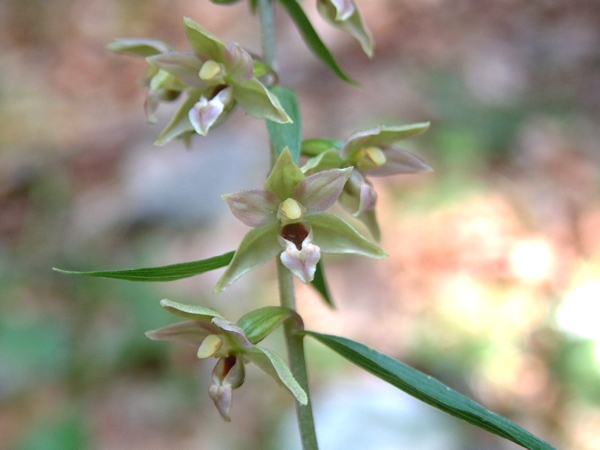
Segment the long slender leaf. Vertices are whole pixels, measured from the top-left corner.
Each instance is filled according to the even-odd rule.
[[[350,361],[381,379],[402,390],[412,396],[442,411],[511,441],[531,450],[556,450],[555,448],[504,417],[492,412],[465,396],[451,389],[435,379],[365,345],[346,338],[307,331],[305,333],[316,339]]]
[[[296,24],[305,42],[312,52],[320,59],[336,74],[342,79],[347,82],[354,85],[359,85],[347,75],[343,71],[339,66],[331,53],[322,41],[314,29],[310,21],[299,4],[297,0],[279,0],[280,2],[288,12],[293,20]]]
[[[278,99],[285,112],[289,115],[293,122],[285,124],[266,120],[266,125],[270,136],[271,142],[279,155],[287,145],[290,150],[291,154],[295,163],[299,165],[299,160],[301,148],[302,132],[302,124],[300,110],[297,96],[294,90],[283,86],[275,86],[269,89]]]
[[[333,309],[335,309],[329,290],[328,285],[325,278],[324,270],[321,259],[317,264],[315,273],[314,278],[311,284],[320,294],[325,302]]]
[[[227,266],[233,258],[234,251],[221,255],[202,260],[159,267],[146,268],[111,271],[94,271],[88,272],[70,271],[54,268],[52,269],[58,272],[71,275],[80,275],[94,277],[119,279],[123,280],[143,282],[158,282],[173,281],[201,274],[216,269]]]

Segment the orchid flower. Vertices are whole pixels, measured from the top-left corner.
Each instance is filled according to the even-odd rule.
[[[222,98],[210,98],[202,97],[198,103],[189,111],[189,119],[196,132],[205,135],[208,131],[229,108],[236,102],[250,115],[257,118],[266,119],[281,123],[291,123],[291,120],[281,106],[278,100],[254,75],[254,63],[251,55],[247,52],[237,43],[231,43],[227,45],[189,18],[185,18],[184,22],[189,41],[197,56],[204,60],[198,75],[205,83],[218,89],[217,95],[222,90],[231,90]]]
[[[215,287],[215,293],[222,291],[245,273],[267,262],[278,254],[284,266],[306,283],[311,282],[322,253],[354,253],[376,258],[388,256],[383,250],[362,236],[347,223],[336,215],[326,212],[337,200],[353,169],[349,168],[325,170],[306,177],[292,159],[290,151],[286,148],[278,158],[262,190],[245,190],[222,196],[235,216],[245,224],[254,228],[246,234],[227,269]]]
[[[281,123],[292,123],[291,119],[284,110],[279,101],[255,76],[255,65],[252,56],[237,43],[226,44],[189,18],[184,18],[184,26],[193,51],[181,52],[175,51],[173,47],[163,41],[143,39],[120,39],[109,45],[109,49],[116,52],[126,52],[146,57],[150,66],[146,73],[144,83],[149,89],[146,101],[146,110],[149,122],[156,122],[155,112],[160,102],[177,99],[182,92],[187,92],[188,97],[158,138],[156,144],[163,145],[175,138],[189,138],[194,132],[205,136],[211,128],[223,120],[237,103],[251,116]],[[258,70],[265,70],[262,63]]]
[[[358,40],[364,52],[371,58],[374,52],[374,41],[368,29],[365,24],[360,12],[353,0],[317,0],[317,8],[322,18],[333,26],[346,32]]]
[[[245,363],[250,362],[255,364],[293,394],[301,404],[307,404],[307,395],[292,375],[290,370],[279,355],[267,349],[255,345],[285,320],[292,318],[301,323],[296,313],[280,307],[268,307],[259,309],[245,315],[236,323],[223,318],[219,313],[211,309],[193,305],[182,304],[165,299],[160,302],[163,308],[176,315],[189,320],[175,323],[159,329],[147,332],[146,336],[154,340],[179,342],[197,348],[197,356],[201,359],[210,357],[219,358],[212,374],[212,383],[209,389],[209,394],[223,419],[230,422],[229,412],[232,404],[232,391],[243,384],[245,376]]]
[[[355,217],[365,224],[375,239],[379,241],[380,233],[375,214],[375,208],[377,196],[372,184],[368,181],[367,176],[385,176],[397,174],[420,173],[428,172],[433,169],[419,158],[411,153],[392,147],[397,142],[412,137],[425,131],[429,126],[428,122],[395,127],[381,126],[352,134],[345,142],[320,139],[311,140],[303,142],[303,152],[310,155],[317,155],[308,160],[301,170],[306,174],[317,173],[324,170],[335,168],[354,167],[355,170],[345,185],[339,199],[340,204]]]

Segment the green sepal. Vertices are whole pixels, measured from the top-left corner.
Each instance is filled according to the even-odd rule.
[[[311,284],[317,291],[321,296],[327,305],[334,309],[336,308],[331,297],[328,286],[325,276],[324,267],[323,269],[322,258],[317,264],[313,280]]]
[[[337,149],[331,149],[325,151],[314,157],[307,160],[301,169],[305,173],[314,173],[326,170],[344,167],[348,164],[341,158]]]
[[[262,340],[287,319],[298,314],[293,311],[279,306],[269,306],[252,311],[239,319],[237,323],[244,331],[248,339],[252,344],[256,344]]]
[[[531,450],[557,450],[553,446],[530,433],[511,421],[495,413],[488,410],[476,402],[446,386],[435,379],[387,355],[381,353],[363,344],[341,337],[308,331],[303,333],[311,336],[351,362],[357,365],[370,373],[414,397],[436,408],[449,414]]]
[[[170,121],[160,134],[154,144],[158,146],[163,146],[183,134],[195,130],[189,119],[189,111],[199,100],[203,92],[200,88],[189,92],[188,97],[182,104]]]
[[[80,275],[94,277],[118,279],[130,281],[145,282],[161,282],[172,281],[190,277],[197,275],[226,266],[231,262],[235,252],[232,251],[221,255],[197,261],[175,264],[166,266],[147,268],[132,269],[113,271],[93,271],[87,272],[62,270],[54,267],[53,270],[64,274],[73,275]]]
[[[423,122],[419,123],[398,126],[378,126],[379,132],[375,134],[371,134],[361,138],[354,139],[350,138],[346,147],[345,153],[345,157],[348,158],[358,150],[372,146],[375,147],[389,146],[399,141],[413,137],[426,131],[430,127],[430,122]]]
[[[320,59],[338,76],[345,81],[356,86],[360,86],[356,82],[349,77],[339,66],[331,53],[322,41],[314,29],[310,21],[296,0],[278,0],[287,11],[298,28],[305,42],[314,55]]]
[[[189,41],[193,49],[197,54],[208,58],[220,63],[224,62],[225,45],[221,40],[214,35],[203,28],[190,18],[186,17],[185,16],[184,21],[185,30]]]
[[[306,393],[299,384],[288,367],[280,356],[276,353],[270,350],[256,346],[255,345],[254,347],[246,351],[245,354],[251,362],[259,366],[259,368],[272,377],[280,384],[289,390],[294,396],[300,404],[305,405],[308,403],[308,397]]]
[[[255,14],[258,6],[258,0],[250,0],[250,9],[253,14]]]
[[[343,142],[339,140],[331,139],[310,139],[302,142],[301,153],[305,156],[314,157],[328,150],[335,149],[339,150],[343,147]]]
[[[376,241],[379,242],[381,238],[381,233],[379,225],[377,219],[375,209],[371,209],[364,212],[355,217],[359,220],[364,224],[371,234]]]
[[[323,253],[343,254],[348,253],[357,254],[378,259],[388,256],[386,252],[377,245],[361,235],[350,225],[338,216],[327,212],[309,215],[306,219],[311,225],[314,237],[313,240],[320,248]]]
[[[279,227],[279,223],[271,225],[252,229],[245,235],[230,264],[218,282],[214,290],[215,295],[225,289],[240,277],[249,271],[264,264],[283,251],[277,239],[277,231]]]
[[[271,142],[279,156],[286,146],[288,147],[291,153],[293,161],[297,164],[299,163],[302,133],[302,124],[300,110],[297,96],[295,91],[289,88],[282,86],[274,86],[269,89],[278,99],[283,108],[291,118],[292,123],[283,124],[267,120],[266,124],[269,134]]]
[[[305,176],[294,161],[289,149],[284,149],[278,157],[270,174],[265,183],[265,189],[275,192],[282,201],[292,197],[294,188],[302,181],[304,180]]]
[[[169,44],[160,40],[146,39],[127,38],[125,39],[118,39],[109,44],[105,47],[110,51],[118,53],[128,53],[144,57],[152,56],[158,54],[173,51],[176,49]]]
[[[233,89],[233,96],[245,112],[256,118],[263,119],[268,119],[282,124],[292,123],[292,119],[288,115],[281,105],[277,97],[270,92],[259,80],[253,78],[242,83],[230,79],[230,84]]]
[[[213,317],[218,317],[223,318],[223,316],[213,309],[195,305],[183,304],[166,299],[160,300],[160,306],[172,314],[191,320],[210,322]]]

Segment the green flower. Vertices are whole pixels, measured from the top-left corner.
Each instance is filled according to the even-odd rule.
[[[219,359],[212,373],[212,383],[209,389],[209,394],[223,419],[230,422],[229,412],[232,404],[232,392],[243,384],[245,376],[245,364],[250,362],[255,364],[290,392],[304,406],[307,402],[306,392],[301,388],[280,356],[269,350],[255,345],[287,319],[295,319],[300,327],[302,321],[296,313],[280,307],[268,307],[259,309],[245,315],[236,323],[223,318],[219,313],[211,309],[193,305],[182,304],[164,299],[160,303],[163,308],[176,315],[189,320],[177,323],[146,333],[147,337],[154,340],[179,342],[197,348],[197,356],[201,359],[212,357]]]
[[[185,17],[184,26],[193,51],[183,52],[175,51],[173,47],[161,41],[145,39],[120,39],[109,45],[109,49],[116,52],[126,52],[145,57],[150,65],[144,77],[144,84],[149,87],[146,103],[146,110],[149,121],[156,122],[155,112],[160,102],[176,100],[182,92],[187,93],[187,97],[166,127],[158,137],[156,144],[163,145],[176,138],[182,138],[189,141],[194,132],[205,136],[210,129],[222,121],[237,103],[251,116],[281,123],[291,123],[291,119],[283,109],[277,98],[255,77],[255,63],[251,55],[236,43],[225,44],[192,20]],[[256,71],[259,75],[270,70],[263,62],[256,66]]]
[[[222,291],[245,273],[267,262],[279,254],[284,265],[305,283],[312,281],[321,253],[354,253],[376,258],[388,256],[383,250],[362,236],[343,220],[335,215],[325,211],[335,203],[352,172],[351,168],[326,170],[306,177],[293,161],[290,151],[286,148],[278,158],[262,190],[245,190],[222,196],[235,216],[245,224],[254,228],[246,234],[227,269],[215,287],[215,293]]]
[[[304,141],[302,151],[310,156],[317,155],[307,161],[302,170],[306,175],[333,168],[355,167],[339,198],[340,204],[355,217],[365,224],[375,239],[379,240],[380,233],[375,214],[375,208],[377,196],[372,184],[368,181],[367,176],[385,176],[397,174],[420,173],[428,172],[433,169],[419,158],[411,153],[395,148],[393,144],[424,132],[429,126],[428,122],[395,127],[381,126],[352,134],[345,142],[323,139],[316,139]]]
[[[204,61],[199,72],[199,77],[210,86],[214,86],[218,92],[211,98],[203,96],[189,112],[189,121],[197,133],[205,135],[212,126],[233,106],[234,102],[239,104],[248,114],[256,118],[267,119],[281,123],[292,123],[290,119],[281,106],[278,100],[254,75],[254,63],[252,57],[238,43],[231,43],[227,45],[189,18],[185,18],[184,22],[189,41],[196,55]]]
[[[374,52],[374,41],[368,29],[365,24],[361,15],[353,0],[317,0],[317,8],[322,18],[333,26],[338,28],[348,33],[359,41],[364,52],[371,58]]]

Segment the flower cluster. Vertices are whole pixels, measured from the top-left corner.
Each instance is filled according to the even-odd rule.
[[[429,126],[429,122],[392,127],[382,126],[352,134],[345,142],[325,139],[316,139],[304,141],[302,151],[311,157],[301,169],[306,175],[334,168],[354,167],[355,169],[340,194],[339,201],[342,206],[355,217],[365,224],[375,239],[379,240],[380,233],[375,214],[377,195],[367,176],[385,176],[397,174],[420,173],[431,171],[431,167],[415,155],[391,146],[396,143],[424,132]]]
[[[210,357],[219,358],[212,374],[212,383],[209,389],[209,395],[224,420],[230,421],[229,413],[232,402],[232,391],[243,384],[245,377],[245,363],[252,362],[295,396],[302,405],[308,403],[305,391],[301,388],[280,356],[269,350],[255,345],[284,321],[291,318],[299,319],[297,315],[291,311],[277,307],[268,307],[255,310],[241,318],[237,323],[227,320],[214,310],[198,306],[183,304],[164,299],[159,304],[171,313],[189,320],[169,325],[160,329],[147,332],[146,336],[153,340],[181,342],[197,349],[197,356],[201,359]]]
[[[214,289],[216,293],[224,289],[244,274],[279,255],[282,263],[305,283],[312,281],[321,253],[354,253],[376,258],[388,256],[383,250],[362,236],[342,219],[326,211],[336,202],[352,173],[352,168],[323,170],[306,177],[293,160],[290,151],[286,148],[279,156],[262,190],[245,190],[222,196],[235,216],[245,224],[254,228],[246,234],[227,269]]]
[[[188,141],[194,133],[206,135],[210,129],[224,119],[234,105],[239,104],[250,116],[282,123],[291,123],[290,119],[275,96],[256,78],[255,72],[265,71],[265,66],[262,62],[258,71],[252,56],[237,43],[226,44],[189,18],[185,18],[184,23],[187,36],[193,51],[183,52],[176,51],[168,44],[158,40],[136,39],[120,39],[109,45],[109,49],[116,52],[126,52],[145,57],[150,65],[144,77],[144,83],[149,89],[146,101],[146,110],[149,121],[156,121],[155,112],[160,102],[176,100],[182,92],[186,92],[188,96],[157,140],[157,145],[163,145],[176,138],[182,138]]]

